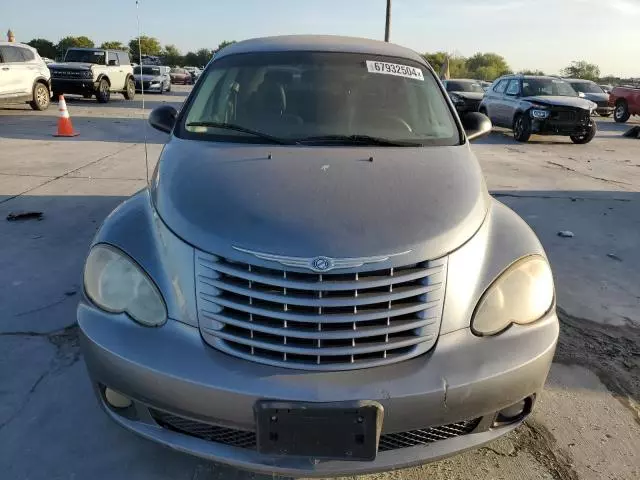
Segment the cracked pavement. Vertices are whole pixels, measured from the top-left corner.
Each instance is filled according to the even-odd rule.
[[[80,99],[67,99],[72,120],[80,135],[74,139],[54,139],[57,109],[37,113],[20,106],[0,109],[0,341],[0,478],[9,480],[108,479],[114,478],[198,480],[271,479],[176,453],[139,438],[117,427],[100,411],[88,381],[78,344],[74,310],[81,291],[81,272],[88,245],[100,223],[116,205],[145,185],[146,173],[143,140],[147,136],[150,164],[154,163],[162,147],[163,135],[143,126],[139,101],[125,102],[118,96],[104,106]],[[494,196],[518,212],[540,236],[554,268],[561,329],[560,342],[546,388],[527,422],[514,432],[484,447],[430,465],[356,478],[363,480],[483,479],[630,480],[640,478],[640,255],[640,141],[621,137],[627,127],[599,118],[599,135],[590,145],[578,146],[560,137],[533,137],[529,144],[517,144],[503,129],[473,145]],[[147,96],[147,109],[165,101],[179,106],[188,89],[179,87],[171,95]],[[42,221],[6,222],[7,213],[23,211],[43,211]],[[558,231],[573,231],[574,238],[560,238]]]

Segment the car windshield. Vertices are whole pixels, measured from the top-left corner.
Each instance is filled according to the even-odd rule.
[[[400,142],[404,145],[454,145],[460,142],[460,133],[433,74],[420,63],[407,59],[348,53],[304,52],[276,52],[226,56],[215,62],[205,71],[177,130],[176,135],[199,139],[244,142],[263,142],[267,139],[293,143],[325,142],[335,144],[372,141],[384,145]]]
[[[446,89],[450,92],[463,92],[484,93],[485,90],[480,82],[470,81],[447,81]]]
[[[587,93],[598,93],[602,95],[603,91],[600,86],[592,82],[571,82],[571,86],[578,92]]]
[[[71,49],[67,51],[65,58],[65,62],[76,62],[97,64],[102,65],[106,65],[105,58],[106,56],[104,51],[98,50],[77,50]]]
[[[141,67],[139,66],[134,68],[134,74],[154,75],[156,76],[160,75],[160,69],[157,67],[146,67],[148,66]]]
[[[543,78],[525,78],[523,81],[523,96],[570,96],[574,97],[578,94],[569,83],[561,79]]]

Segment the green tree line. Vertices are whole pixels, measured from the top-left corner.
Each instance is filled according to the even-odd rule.
[[[41,38],[32,39],[28,44],[36,49],[41,56],[61,61],[68,49],[73,47],[92,48],[96,47],[129,51],[132,62],[139,63],[140,54],[160,57],[164,65],[171,66],[193,66],[204,67],[218,50],[235,42],[233,41],[223,41],[215,48],[202,48],[194,52],[190,51],[183,54],[176,46],[171,44],[163,46],[157,38],[146,36],[131,39],[128,43],[117,41],[105,41],[98,45],[93,40],[86,36],[67,36],[54,43],[49,40]]]
[[[206,65],[215,53],[234,41],[223,41],[215,48],[203,48],[183,54],[174,44],[163,45],[156,37],[142,36],[138,38],[133,38],[127,43],[116,41],[106,41],[97,46],[104,48],[124,50],[128,51],[133,62],[138,63],[140,54],[160,57],[163,64],[170,66],[179,66],[186,65],[202,67]],[[449,55],[445,52],[435,52],[422,55],[438,73],[443,73],[448,61],[449,78],[471,78],[479,80],[492,81],[501,76],[513,72],[503,56],[495,53],[477,53],[470,57]],[[59,60],[63,58],[67,49],[73,47],[82,47],[89,48],[96,47],[95,41],[86,36],[67,36],[54,43],[44,38],[36,38],[27,43],[37,49],[41,56]],[[609,83],[619,83],[620,79],[614,76],[600,77],[600,70],[598,66],[584,61],[575,61],[559,72],[563,77],[580,78]],[[543,70],[522,70],[518,73],[532,75],[544,75]]]

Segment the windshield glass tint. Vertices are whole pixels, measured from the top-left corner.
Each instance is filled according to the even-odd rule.
[[[156,67],[139,67],[139,66],[134,68],[134,74],[139,74],[141,73],[145,75],[150,75],[159,76],[160,74],[160,69]]]
[[[577,92],[590,93],[598,93],[602,95],[603,91],[597,84],[589,82],[574,82],[570,84]]]
[[[98,64],[105,65],[105,51],[85,50],[68,50],[65,59],[66,62],[78,62],[87,63]]]
[[[523,81],[523,96],[577,96],[577,92],[572,87],[569,83],[559,79],[537,78],[525,78]]]
[[[484,93],[484,90],[481,84],[477,82],[465,81],[447,81],[447,91],[452,92],[467,92]]]
[[[435,144],[454,145],[460,142],[459,132],[441,91],[433,75],[421,64],[405,59],[346,53],[304,52],[279,52],[271,53],[232,55],[216,61],[205,71],[192,101],[188,106],[177,134],[200,138],[253,142],[261,141],[255,135],[213,127],[189,124],[210,122],[230,124],[288,141],[303,140],[321,136],[369,136],[418,144]]]

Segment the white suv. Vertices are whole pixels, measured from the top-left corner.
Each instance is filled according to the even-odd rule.
[[[45,110],[49,107],[51,96],[50,71],[36,50],[28,45],[10,42],[0,42],[0,103],[7,103],[28,102],[34,110]]]

